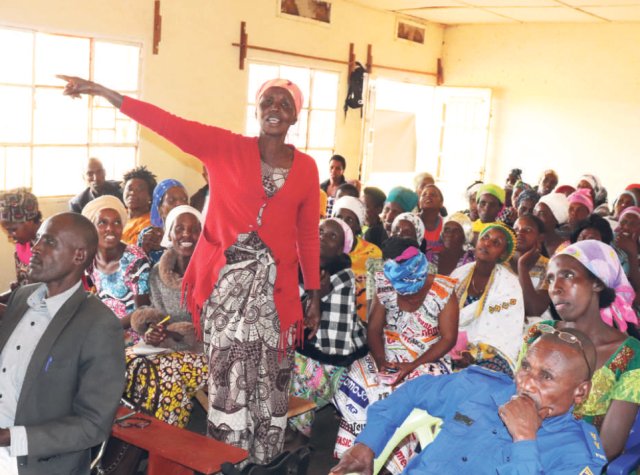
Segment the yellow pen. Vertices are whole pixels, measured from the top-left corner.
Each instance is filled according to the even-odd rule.
[[[156,324],[158,325],[162,325],[168,321],[169,321],[171,317],[172,316],[168,315],[166,317]],[[150,326],[149,327],[144,334],[149,333],[154,329]]]
[[[163,325],[165,323],[170,320],[171,316],[169,315],[167,315],[164,319],[159,322],[158,325]]]

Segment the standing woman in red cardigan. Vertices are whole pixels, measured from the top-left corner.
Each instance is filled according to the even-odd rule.
[[[294,83],[281,79],[270,80],[261,87],[256,98],[258,118],[261,130],[259,138],[248,138],[219,128],[180,118],[150,104],[127,97],[98,84],[75,77],[59,76],[67,82],[64,93],[72,97],[88,94],[104,97],[122,112],[202,161],[210,178],[210,203],[203,231],[183,280],[183,290],[196,327],[203,338],[210,362],[208,432],[214,438],[250,450],[250,461],[266,463],[282,450],[288,403],[288,391],[295,344],[301,338],[303,317],[297,287],[298,262],[302,270],[306,289],[311,291],[304,323],[315,334],[319,319],[319,256],[318,211],[319,207],[318,174],[314,160],[285,143],[286,131],[295,123],[302,104],[302,94]]]

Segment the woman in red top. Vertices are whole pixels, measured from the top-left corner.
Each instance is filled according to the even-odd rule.
[[[436,257],[444,248],[441,236],[443,225],[443,221],[440,214],[444,204],[444,199],[441,190],[433,184],[425,185],[419,199],[420,217],[425,227],[424,241],[421,248],[426,255],[429,262],[433,262]]]
[[[306,288],[311,296],[306,312],[305,324],[314,336],[319,320],[319,215],[318,173],[314,160],[285,143],[286,131],[295,123],[302,104],[302,95],[296,85],[284,79],[271,80],[261,87],[256,97],[258,118],[261,129],[259,138],[242,137],[226,130],[182,119],[152,105],[126,97],[95,83],[73,77],[61,76],[67,83],[64,94],[74,97],[85,94],[102,96],[127,115],[201,160],[205,166],[210,180],[210,202],[204,228],[183,280],[183,291],[196,328],[204,339],[210,362],[208,432],[214,438],[250,450],[250,461],[262,463],[269,461],[282,449],[288,402],[288,394],[294,347],[302,334],[302,314],[297,285],[298,262],[301,267]]]

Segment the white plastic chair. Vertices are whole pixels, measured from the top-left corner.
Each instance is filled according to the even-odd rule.
[[[374,461],[373,475],[377,475],[385,464],[387,460],[394,450],[402,440],[410,434],[415,433],[420,444],[422,451],[434,440],[438,433],[442,424],[442,420],[432,416],[422,409],[414,409],[407,417],[400,427],[398,427],[380,455]],[[358,475],[355,472],[348,475]]]

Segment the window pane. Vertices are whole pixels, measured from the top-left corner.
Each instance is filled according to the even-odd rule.
[[[249,71],[248,98],[248,104],[255,104],[255,97],[260,86],[267,81],[278,77],[278,66],[259,64],[249,64]]]
[[[62,85],[61,80],[54,77],[59,74],[89,78],[90,40],[86,38],[80,38],[57,35],[50,35],[36,32],[36,84],[43,85]]]
[[[336,109],[337,105],[338,86],[339,76],[337,73],[333,73],[318,71],[316,71],[313,78],[312,101],[312,107],[315,109],[319,108],[324,109]]]
[[[102,107],[98,108],[94,108],[93,112],[92,125],[93,129],[115,129],[116,109],[112,107]]]
[[[0,82],[24,84],[32,84],[33,53],[33,33],[29,32],[9,29],[0,29],[0,66]]]
[[[256,118],[255,111],[255,106],[248,106],[247,109],[246,121],[245,134],[250,137],[254,137],[259,136],[260,130],[259,124]]]
[[[21,187],[30,187],[30,149],[27,147],[0,147],[0,186],[4,189],[9,189]]]
[[[75,195],[84,189],[83,171],[87,160],[87,147],[33,147],[33,190],[36,195],[41,196]]]
[[[126,118],[124,119],[118,119],[116,122],[115,139],[115,143],[126,144],[137,144],[137,132],[138,130],[137,123],[130,119]]]
[[[307,145],[306,143],[307,137],[307,125],[308,111],[303,109],[300,113],[297,121],[294,125],[290,127],[287,135],[286,142],[294,145],[296,148],[305,149]]]
[[[334,146],[335,134],[335,121],[336,111],[320,111],[312,110],[309,129],[309,142],[308,147],[313,148],[331,148]]]
[[[302,68],[281,66],[280,71],[280,78],[287,79],[293,82],[299,87],[302,92],[304,99],[303,107],[307,108],[309,103],[310,80],[311,70],[307,68]]]
[[[115,131],[112,129],[94,129],[92,132],[92,141],[96,143],[113,144],[115,141]]]
[[[140,50],[137,46],[96,41],[94,45],[94,80],[99,83],[103,84],[112,89],[123,91],[132,91],[138,89],[139,62]]]
[[[31,140],[31,113],[32,107],[31,88],[23,87],[0,86],[0,142],[21,143],[29,143]]]
[[[56,89],[36,89],[36,95],[34,117],[34,142],[40,144],[78,144],[87,143],[88,119],[88,101],[86,95],[79,99],[71,100]]]
[[[89,156],[97,158],[102,162],[105,169],[107,180],[112,180],[121,181],[124,173],[136,166],[136,147],[91,147]]]

